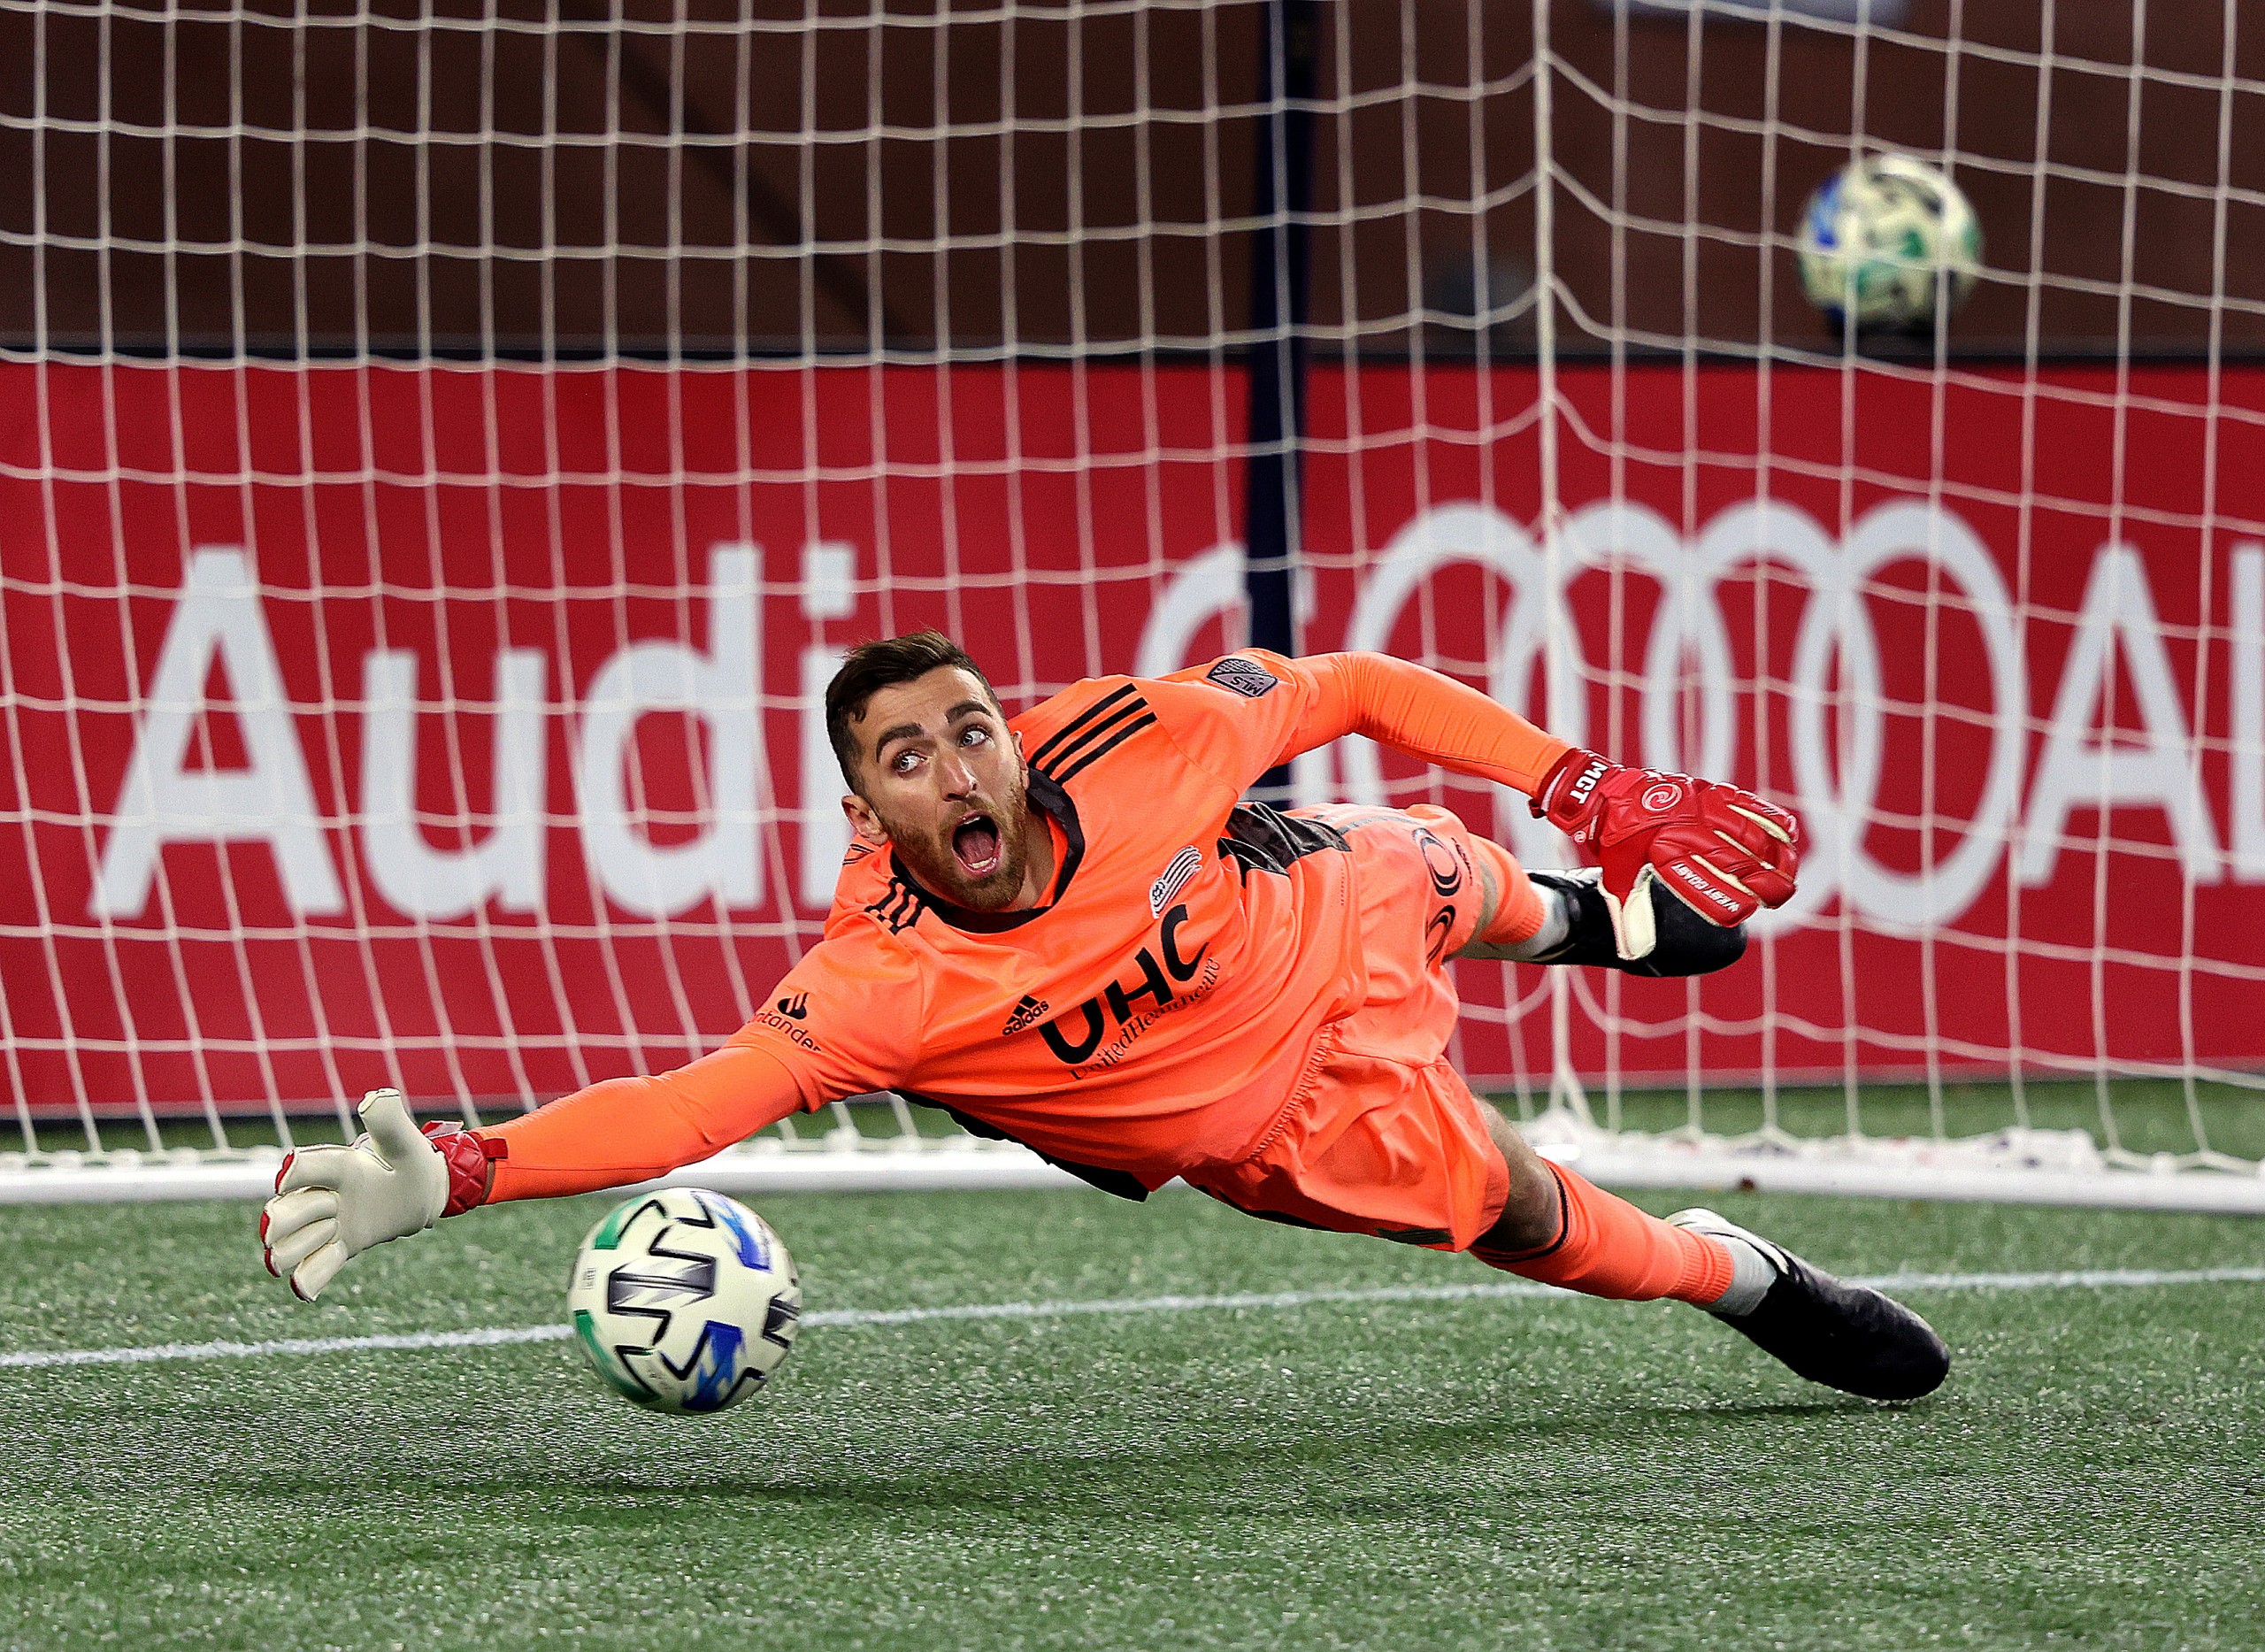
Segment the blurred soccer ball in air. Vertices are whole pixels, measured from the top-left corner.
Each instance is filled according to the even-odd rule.
[[[1799,271],[1805,293],[1838,326],[1851,319],[1858,329],[1923,330],[1953,312],[1974,287],[1983,250],[1980,227],[1969,201],[1944,173],[1909,156],[1885,152],[1854,162],[1836,172],[1811,196],[1804,211],[1798,242]]]
[[[589,1233],[577,1256],[567,1296],[578,1341],[600,1376],[616,1391],[643,1407],[674,1413],[712,1413],[738,1402],[758,1390],[791,1349],[802,1303],[795,1264],[775,1233],[755,1213],[724,1195],[703,1189],[671,1188],[641,1195],[618,1206]]]

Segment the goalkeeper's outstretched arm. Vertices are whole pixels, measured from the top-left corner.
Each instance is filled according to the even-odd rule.
[[[351,1144],[301,1149],[286,1159],[259,1225],[266,1266],[304,1300],[313,1301],[351,1256],[485,1203],[574,1194],[641,1181],[707,1157],[803,1106],[802,1091],[785,1065],[761,1049],[735,1043],[668,1073],[605,1080],[502,1125],[470,1131],[436,1125],[417,1127],[397,1090],[371,1091],[358,1110],[365,1132]]]
[[[1792,898],[1801,843],[1800,824],[1790,811],[1733,786],[1659,770],[1624,767],[1548,734],[1522,717],[1462,683],[1411,663],[1375,653],[1351,652],[1276,662],[1296,676],[1307,689],[1303,714],[1276,762],[1348,734],[1360,734],[1455,772],[1507,784],[1528,795],[1534,815],[1549,819],[1601,862],[1602,888],[1622,957],[1642,958],[1655,944],[1648,886],[1655,878],[1707,920],[1727,928]]]
[[[1451,771],[1505,784],[1531,795],[1572,747],[1461,681],[1413,663],[1375,652],[1342,652],[1283,661],[1308,689],[1303,714],[1279,756],[1284,760],[1347,734],[1361,734]]]

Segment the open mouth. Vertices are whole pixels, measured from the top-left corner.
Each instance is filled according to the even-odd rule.
[[[1002,863],[1002,845],[998,826],[989,816],[979,812],[970,815],[955,827],[952,836],[953,851],[966,875],[972,879],[982,879],[995,872]]]

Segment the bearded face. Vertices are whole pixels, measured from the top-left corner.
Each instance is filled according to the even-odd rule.
[[[921,885],[958,906],[985,913],[1035,903],[1044,879],[1033,877],[1033,834],[1023,756],[1000,708],[979,680],[963,669],[942,665],[910,681],[878,689],[850,726],[860,746],[860,793],[844,801],[854,826],[866,841],[888,843]]]

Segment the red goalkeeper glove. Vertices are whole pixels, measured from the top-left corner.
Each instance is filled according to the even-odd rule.
[[[1662,771],[1622,767],[1589,750],[1572,749],[1555,765],[1531,801],[1533,814],[1551,821],[1601,862],[1602,885],[1621,957],[1637,959],[1651,952],[1656,938],[1649,885],[1656,879],[1709,922],[1726,928],[1742,923],[1762,907],[1778,907],[1792,897],[1800,849],[1800,827],[1793,813],[1740,788]]]

